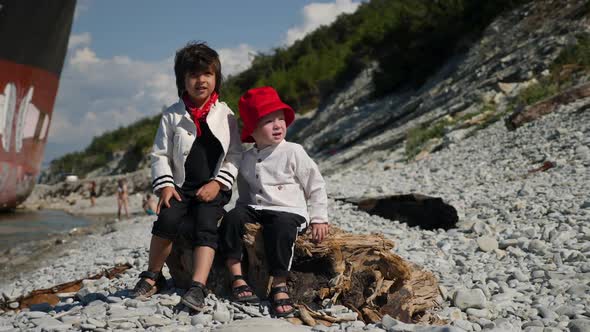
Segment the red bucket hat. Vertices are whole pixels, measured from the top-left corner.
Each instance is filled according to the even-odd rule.
[[[278,94],[274,88],[270,87],[262,87],[258,88],[254,88],[249,90],[240,98],[238,106],[243,125],[241,136],[242,142],[254,142],[254,139],[250,136],[256,127],[259,119],[275,111],[283,110],[287,127],[292,123],[295,117],[295,113],[290,106],[282,102]]]

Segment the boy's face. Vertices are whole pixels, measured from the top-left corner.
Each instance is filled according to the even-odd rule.
[[[216,83],[216,78],[215,73],[212,67],[204,71],[200,72],[192,72],[186,73],[185,78],[185,88],[189,96],[196,105],[200,107],[206,102],[215,89]]]
[[[280,143],[285,137],[287,129],[285,118],[283,110],[279,110],[271,113],[258,120],[257,127],[253,130],[252,136],[256,142],[257,146],[260,148]]]

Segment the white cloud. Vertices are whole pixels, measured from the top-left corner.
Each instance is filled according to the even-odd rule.
[[[222,71],[224,76],[234,75],[246,69],[250,66],[253,56],[255,49],[249,45],[245,44],[241,44],[234,48],[225,48],[217,50],[222,64]]]
[[[76,5],[76,7],[74,13],[74,20],[76,20],[78,19],[80,15],[89,10],[91,4],[91,0],[77,0]]]
[[[171,58],[150,62],[136,60],[126,56],[117,56],[110,58],[100,58],[89,44],[91,40],[90,36],[78,39],[84,40],[69,50],[61,80],[51,125],[49,140],[55,144],[66,144],[70,146],[70,151],[83,149],[88,145],[93,137],[122,126],[128,125],[142,118],[157,114],[164,105],[169,105],[177,99],[176,90]]]
[[[75,49],[73,55],[70,59],[69,64],[73,67],[80,71],[86,70],[92,65],[98,64],[101,61],[97,57],[94,51],[92,51],[89,47],[85,47],[81,49]]]
[[[91,37],[90,33],[86,32],[85,33],[77,34],[72,34],[69,39],[68,45],[68,49],[73,49],[78,48],[82,46],[86,46],[90,45],[91,41]]]
[[[355,11],[360,3],[361,2],[353,2],[353,0],[335,0],[335,2],[329,3],[312,3],[305,6],[302,10],[303,21],[301,25],[289,29],[284,40],[285,45],[290,45],[310,32],[322,25],[328,25],[335,21],[338,15],[345,13],[351,13]]]

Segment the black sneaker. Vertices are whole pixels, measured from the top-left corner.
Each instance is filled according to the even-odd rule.
[[[182,298],[181,301],[184,305],[196,311],[203,311],[205,308],[205,299],[208,293],[205,285],[197,281],[193,281],[190,288],[187,291]]]
[[[156,273],[149,271],[143,271],[139,276],[140,280],[139,280],[130,294],[130,297],[139,299],[143,298],[147,298],[158,292],[165,290],[167,285],[165,277],[161,273]],[[150,279],[155,281],[155,285],[152,285],[147,282],[146,279]]]

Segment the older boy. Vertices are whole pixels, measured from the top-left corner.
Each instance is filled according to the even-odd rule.
[[[244,153],[238,176],[239,198],[235,208],[226,215],[220,229],[220,250],[227,259],[227,265],[234,278],[232,289],[234,300],[242,302],[253,302],[257,300],[252,289],[248,286],[242,276],[241,266],[242,252],[242,239],[245,223],[262,223],[265,249],[273,282],[271,290],[270,298],[275,315],[281,317],[291,314],[294,310],[293,303],[289,298],[286,281],[293,257],[294,243],[298,233],[311,224],[312,238],[316,241],[322,241],[328,232],[327,197],[324,181],[317,166],[300,145],[285,141],[287,127],[294,121],[294,112],[292,108],[281,101],[276,91],[270,87],[250,89],[239,101],[239,112],[244,124],[241,137],[243,142],[255,142],[254,147]],[[308,214],[308,202],[310,207]]]

